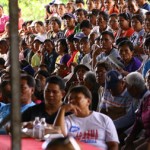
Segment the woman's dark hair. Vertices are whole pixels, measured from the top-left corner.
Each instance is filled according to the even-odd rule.
[[[144,19],[141,15],[137,14],[138,15],[135,15],[131,18],[133,19],[137,19],[142,25],[144,20]]]
[[[86,86],[80,85],[78,86],[76,86],[71,89],[69,93],[81,93],[86,97],[90,99],[92,99],[92,95],[88,88]]]
[[[67,39],[61,38],[63,39],[59,39],[57,42],[57,43],[61,42],[60,43],[64,48],[64,52],[67,53],[68,53],[68,46],[66,40]]]
[[[101,37],[103,35],[108,35],[113,39],[115,39],[114,34],[112,32],[108,31],[104,31],[101,33]]]
[[[40,70],[43,70],[40,68],[45,67],[47,70],[48,72],[48,68],[46,64],[43,63],[39,65]]]
[[[121,37],[116,40],[116,45],[118,46],[122,41],[129,40],[127,37]]]
[[[85,28],[87,28],[92,29],[92,25],[89,20],[83,20],[80,24],[80,29]]]
[[[106,11],[101,11],[100,10],[99,15],[102,15],[103,18],[107,23],[109,19],[109,17],[108,13],[104,12]]]
[[[28,20],[30,21],[26,21],[26,25],[28,25],[29,23],[29,25],[34,21],[32,20]]]
[[[47,13],[51,14],[49,7],[49,5],[47,5],[45,6],[46,12],[49,12]]]
[[[117,16],[122,17],[126,20],[131,20],[131,15],[128,13],[121,13]]]
[[[42,70],[40,70],[36,72],[34,76],[34,77],[38,74],[39,74],[45,77],[45,78],[49,77],[49,75],[48,71]]]
[[[120,47],[125,45],[128,46],[131,51],[135,50],[134,49],[133,43],[131,41],[128,40],[122,41],[118,46],[119,49]]]
[[[41,21],[36,21],[35,24],[39,24],[40,26],[44,26],[44,23]]]
[[[124,18],[124,19],[129,21],[129,27],[131,27],[131,15],[128,13],[121,13],[117,16],[120,17]]]
[[[98,62],[95,67],[95,68],[99,68],[97,67],[101,68],[105,68],[106,71],[110,71],[112,69],[110,65],[110,64],[105,61],[101,62]]]
[[[54,48],[54,42],[52,40],[48,39],[47,38],[44,42],[44,43],[49,42],[53,45]]]
[[[118,16],[116,13],[111,13],[113,14],[109,15],[109,19],[111,17],[115,17],[117,20]]]
[[[75,11],[76,15],[78,12],[83,12],[86,17],[87,15],[87,11],[85,9],[81,8],[80,8]]]

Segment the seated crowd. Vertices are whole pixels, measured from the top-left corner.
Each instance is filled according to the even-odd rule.
[[[45,118],[47,123],[56,126],[60,126],[61,132],[64,136],[73,136],[76,140],[94,145],[101,149],[107,150],[150,150],[150,57],[150,3],[144,0],[86,0],[86,2],[80,0],[70,1],[65,4],[54,1],[45,6],[45,16],[44,21],[23,21],[21,14],[21,9],[18,9],[19,19],[18,31],[19,35],[19,57],[21,77],[21,96],[20,100],[21,104],[22,122],[34,121],[35,117]],[[11,114],[11,84],[10,72],[11,64],[9,60],[10,53],[9,34],[9,17],[3,13],[3,6],[0,4],[0,123]],[[0,128],[0,134],[6,134],[4,128]]]

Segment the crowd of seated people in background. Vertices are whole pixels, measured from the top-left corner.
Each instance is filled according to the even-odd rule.
[[[24,21],[21,14],[24,10],[18,9],[19,21],[18,25],[19,43],[19,56],[21,79],[21,104],[22,122],[29,121],[33,121],[35,117],[46,118],[46,123],[60,126],[63,136],[72,136],[77,140],[91,144],[103,149],[116,150],[120,149],[125,150],[150,150],[150,56],[150,3],[145,0],[85,0],[75,0],[73,1],[69,0],[66,4],[54,1],[45,6],[45,17],[35,20]],[[4,120],[11,113],[10,109],[11,105],[11,77],[10,73],[11,65],[9,58],[10,54],[9,16],[4,14],[3,6],[0,4],[0,122]],[[0,134],[6,134],[4,128],[0,130]]]

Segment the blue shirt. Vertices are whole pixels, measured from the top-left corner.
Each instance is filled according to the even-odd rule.
[[[150,59],[148,60],[147,60],[143,67],[143,68],[142,72],[144,78],[145,77],[147,72],[150,68]]]
[[[108,56],[107,54],[104,52],[100,53],[96,58],[97,62],[101,61],[99,62],[108,60],[109,62],[109,58],[107,57],[110,55],[114,56],[116,58],[120,57],[119,54],[118,50],[114,48],[113,48]]]
[[[5,105],[7,104],[0,102],[0,109]]]
[[[135,111],[136,111],[138,105],[136,101],[133,100],[132,104],[131,104],[129,109],[126,115],[123,116],[115,120],[113,120],[114,123],[117,130],[120,129],[127,128],[133,125],[134,122],[136,117]]]
[[[11,104],[7,104],[3,106],[0,110],[0,123],[8,114],[12,113],[10,112],[11,108]],[[31,103],[24,105],[21,106],[21,112],[23,112],[28,108],[35,105],[34,101],[33,103],[32,101]]]
[[[150,11],[150,4],[146,3],[141,7],[141,8],[145,9],[149,11]]]
[[[44,54],[44,62],[47,66],[50,73],[52,73],[54,71],[55,67],[56,57],[57,59],[58,55],[55,51],[54,49],[51,54],[48,54],[46,51]]]

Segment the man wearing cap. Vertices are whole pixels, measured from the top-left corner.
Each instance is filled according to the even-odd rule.
[[[64,35],[66,36],[64,37],[67,37],[72,34],[74,33],[75,27],[75,16],[71,13],[65,13],[63,17],[61,18],[66,20],[66,30]]]
[[[118,131],[118,132],[122,132],[126,129],[132,125],[135,119],[135,113],[134,113],[137,108],[137,104],[138,105],[134,98],[132,97],[131,96],[127,90],[125,82],[124,82],[122,74],[117,71],[113,70],[110,70],[106,75],[105,85],[106,89],[103,96],[103,102],[102,109],[105,110],[107,115],[111,117],[114,121],[114,123]]]
[[[81,52],[80,44],[80,40],[84,37],[85,37],[84,33],[82,32],[78,32],[80,33],[76,33],[74,36],[74,40],[73,38],[74,41],[73,41],[75,49],[78,50],[78,51],[75,56],[73,62],[74,64],[74,62],[78,64],[80,64],[81,59],[85,56],[84,55],[82,51]]]

